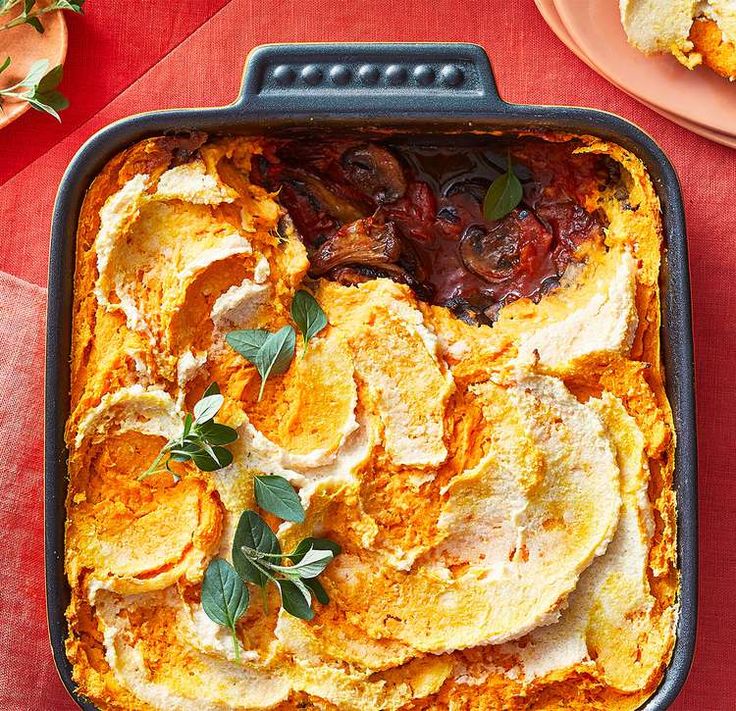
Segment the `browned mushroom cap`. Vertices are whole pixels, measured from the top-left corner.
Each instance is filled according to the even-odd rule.
[[[519,231],[515,229],[516,221],[510,220],[505,220],[492,227],[481,224],[471,224],[465,230],[459,244],[459,253],[462,261],[467,269],[486,281],[493,282],[502,281],[509,278],[515,274],[519,265]]]
[[[379,204],[391,203],[397,200],[405,194],[407,187],[407,182],[400,164],[397,159],[390,151],[377,145],[371,143],[347,149],[342,157],[342,163],[347,179],[362,192],[369,196]]]
[[[316,276],[322,275],[333,269],[345,265],[356,265],[382,267],[397,261],[401,254],[401,244],[392,222],[384,223],[372,217],[358,220],[341,228],[319,247],[311,258],[311,273]]]

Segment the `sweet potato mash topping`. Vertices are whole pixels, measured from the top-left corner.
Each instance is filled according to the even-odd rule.
[[[407,229],[426,222],[428,202],[405,172],[405,164],[442,153],[360,141],[309,149],[304,167],[289,167],[284,202],[265,167],[284,146],[262,139],[194,136],[144,140],[113,159],[89,188],[78,230],[67,504],[66,569],[71,590],[67,650],[80,690],[102,709],[386,709],[636,709],[656,688],[671,653],[676,619],[677,573],[674,560],[673,429],[660,360],[658,272],[662,246],[658,201],[642,164],[622,148],[585,136],[506,137],[539,229],[526,226],[519,247],[534,245],[534,255],[490,286],[457,274],[464,299],[476,286],[482,291],[483,319],[437,297],[448,286],[430,264],[451,264],[450,256],[412,263]],[[312,601],[315,617],[301,620],[284,610],[276,586],[250,587],[251,602],[231,631],[213,621],[201,603],[204,572],[216,556],[229,561],[238,520],[245,509],[257,510],[254,479],[277,474],[296,487],[305,515],[290,524],[260,510],[287,553],[306,537],[330,538],[342,548],[319,577],[329,602]],[[224,396],[217,421],[237,430],[231,464],[210,473],[185,460],[140,478],[213,381]],[[294,323],[290,306],[298,289],[312,293],[328,323],[296,346],[283,368],[264,379],[264,367],[230,347],[227,334],[245,329],[268,335]],[[489,226],[509,233],[480,257],[499,267],[518,226]],[[474,214],[467,185],[434,206]],[[305,225],[325,230],[325,249],[298,232]],[[350,265],[356,254],[385,260],[374,271]],[[382,206],[376,224],[356,226],[374,201]],[[307,190],[320,209],[310,212],[294,191]],[[546,142],[559,165],[550,171],[539,146]],[[383,240],[377,249],[350,251],[367,238]],[[531,285],[529,293],[515,292],[503,281]],[[448,251],[453,241],[448,231],[439,248]],[[331,178],[320,184],[309,169]]]

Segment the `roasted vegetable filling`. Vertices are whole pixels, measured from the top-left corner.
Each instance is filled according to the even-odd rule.
[[[524,296],[537,300],[556,285],[581,243],[601,240],[605,216],[585,210],[584,199],[597,184],[604,188],[621,180],[616,163],[604,156],[572,153],[580,145],[573,141],[554,145],[529,137],[510,144],[499,140],[482,147],[465,148],[369,142],[362,140],[290,140],[273,143],[254,165],[253,179],[278,194],[308,249],[311,275],[352,285],[383,276],[410,286],[423,301],[450,308],[458,317],[478,323],[492,324],[500,307]],[[491,189],[510,170],[521,184],[519,199],[506,210],[493,211]]]

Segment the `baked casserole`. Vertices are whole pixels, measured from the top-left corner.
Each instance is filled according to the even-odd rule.
[[[467,145],[346,136],[272,138],[193,135],[147,138],[109,161],[87,192],[78,226],[75,283],[65,567],[71,589],[67,651],[80,691],[101,709],[637,709],[657,688],[673,648],[677,609],[673,475],[674,433],[661,362],[659,280],[662,245],[659,202],[641,161],[622,147],[586,135],[489,135]],[[225,571],[239,591],[236,614],[218,622],[207,586]],[[267,483],[296,495],[294,517],[268,506]],[[238,435],[186,449],[197,427]],[[272,548],[243,543],[243,525],[256,522]],[[304,329],[296,307],[307,300],[313,317]],[[320,575],[308,576],[304,541]],[[216,421],[200,404],[217,398]]]

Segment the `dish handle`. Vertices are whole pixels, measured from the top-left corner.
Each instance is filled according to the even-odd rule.
[[[348,43],[344,44],[288,44],[259,46],[250,53],[245,67],[241,93],[235,107],[250,114],[285,116],[323,115],[332,113],[400,116],[454,114],[476,114],[501,108],[503,103],[498,94],[489,59],[481,46],[463,43]]]

